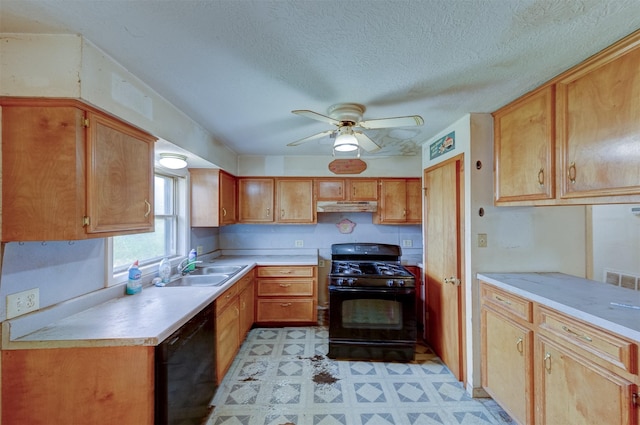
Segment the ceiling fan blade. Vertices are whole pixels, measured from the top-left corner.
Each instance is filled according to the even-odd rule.
[[[324,137],[330,135],[336,131],[334,130],[329,130],[298,140],[287,144],[287,146],[297,146],[304,143]]]
[[[360,147],[367,151],[371,153],[379,151],[381,147],[368,137],[364,134],[360,132],[353,132],[356,138]]]
[[[335,125],[340,125],[340,121],[335,120],[335,119],[315,112],[308,110],[293,110],[292,113],[312,119],[323,122],[329,123]]]
[[[422,117],[418,115],[413,115],[409,116],[375,119],[358,122],[357,126],[365,129],[379,129],[386,128],[399,127],[420,126],[424,124],[424,121]]]

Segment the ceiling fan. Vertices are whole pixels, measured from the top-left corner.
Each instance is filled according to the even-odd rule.
[[[354,128],[369,129],[377,129],[416,126],[421,126],[424,122],[423,118],[418,115],[362,120],[365,109],[364,105],[353,103],[339,103],[328,108],[328,116],[308,110],[293,110],[292,113],[309,118],[335,125],[336,129],[324,131],[288,144],[287,146],[295,146],[327,136],[335,138],[333,147],[334,151],[345,152],[357,150],[361,148],[371,153],[378,151],[381,147],[361,131],[355,131]]]

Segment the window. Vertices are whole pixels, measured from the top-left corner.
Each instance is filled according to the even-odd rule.
[[[109,238],[107,251],[111,256],[111,269],[109,285],[126,281],[126,273],[129,266],[137,259],[143,273],[155,271],[154,267],[165,257],[174,259],[180,256],[186,235],[185,212],[180,206],[184,204],[186,182],[184,178],[165,174],[156,173],[154,180],[155,232],[120,236]]]

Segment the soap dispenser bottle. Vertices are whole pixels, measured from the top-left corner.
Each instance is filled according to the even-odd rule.
[[[189,252],[188,259],[188,263],[187,270],[190,272],[195,270],[197,257],[197,252],[194,248]]]
[[[172,269],[171,264],[168,258],[165,257],[161,262],[160,261],[158,275],[161,280],[162,283],[169,283],[171,275],[171,271]]]

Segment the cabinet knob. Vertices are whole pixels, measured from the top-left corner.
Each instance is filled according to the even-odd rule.
[[[540,168],[539,172],[537,178],[538,176],[538,183],[541,187],[544,186],[544,169],[542,168]]]
[[[568,172],[568,177],[571,183],[574,184],[575,184],[576,180],[576,175],[577,171],[576,170],[576,166],[575,162],[571,162],[567,174]]]

